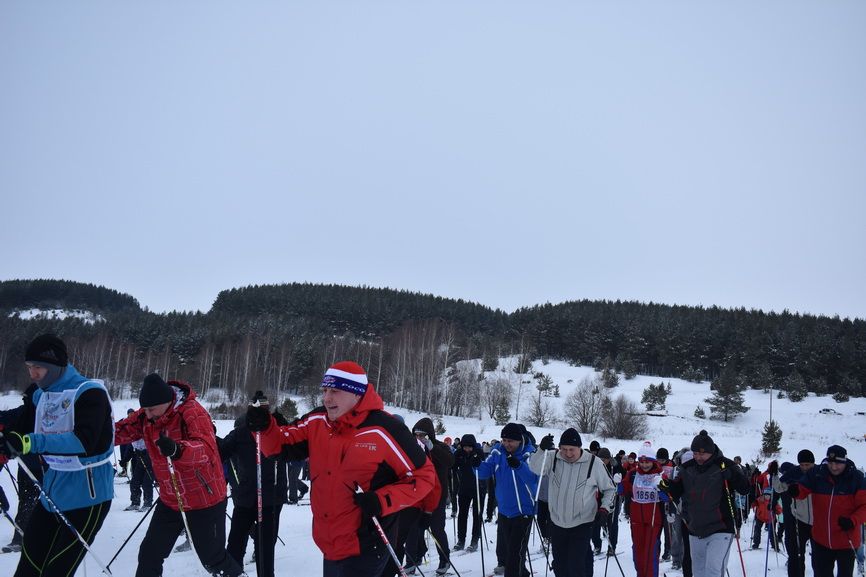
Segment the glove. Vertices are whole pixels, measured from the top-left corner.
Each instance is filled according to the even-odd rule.
[[[553,450],[554,448],[554,439],[552,434],[547,434],[542,440],[539,446],[540,449],[544,451]]]
[[[598,509],[597,517],[600,524],[603,526],[607,525],[608,520],[609,516],[609,512],[604,507]]]
[[[480,455],[476,453],[472,455],[471,459],[471,463],[472,467],[476,468],[480,466],[482,459]]]
[[[0,432],[0,437],[6,442],[0,442],[0,452],[13,458],[19,455],[25,455],[29,453],[31,449],[31,440],[29,435],[21,435],[15,431],[10,431],[4,434]]]
[[[779,466],[777,461],[775,460],[774,460],[769,463],[767,470],[767,473],[772,477],[777,475],[778,474]]]
[[[622,474],[620,473],[615,473],[613,476],[613,480],[615,484],[618,484],[622,482]]]
[[[254,397],[254,403],[251,403],[247,411],[246,419],[248,429],[253,432],[258,432],[266,430],[270,426],[271,418],[267,403],[263,404],[259,401],[258,404],[253,404],[256,402]]]
[[[787,494],[791,497],[796,499],[799,494],[799,486],[796,484],[792,484],[787,488]]]
[[[433,442],[428,438],[424,438],[423,443],[425,447],[428,452],[432,450],[433,448]]]
[[[725,481],[729,481],[732,477],[732,473],[733,475],[731,468],[725,466],[721,470],[721,478]]]
[[[670,483],[667,479],[663,478],[662,478],[657,485],[658,490],[664,493],[669,493],[670,487]]]
[[[1,486],[0,489],[0,510],[5,513],[9,511],[10,505],[6,495]]]
[[[852,530],[855,526],[854,522],[848,517],[844,517],[840,516],[837,521],[840,528],[844,530],[844,531],[848,531]]]
[[[507,462],[509,466],[513,469],[515,469],[519,468],[521,463],[519,459],[514,455],[509,455],[507,458]]]
[[[362,513],[365,518],[371,518],[374,516],[380,516],[382,511],[379,499],[375,492],[369,492],[367,493],[355,493],[353,497],[355,504],[360,508]]]
[[[176,442],[166,435],[165,431],[162,431],[159,438],[156,440],[156,444],[159,449],[161,454],[166,457],[175,459],[179,457],[181,452],[181,447]]]

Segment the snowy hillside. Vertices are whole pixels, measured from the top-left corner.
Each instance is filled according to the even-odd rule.
[[[11,312],[8,317],[17,317],[23,320],[41,319],[44,320],[62,320],[68,318],[77,318],[86,324],[92,325],[98,322],[103,322],[106,320],[100,315],[87,310],[47,309],[30,308],[32,309],[20,310]]]
[[[699,429],[705,428],[727,456],[741,455],[745,461],[755,459],[759,453],[761,430],[769,415],[769,396],[759,391],[746,391],[745,398],[751,410],[729,423],[694,418],[693,413],[698,404],[708,409],[704,399],[710,395],[708,383],[692,383],[676,379],[640,376],[630,380],[622,380],[613,394],[623,393],[639,404],[642,391],[649,383],[670,382],[673,391],[667,402],[667,417],[649,417],[650,439],[655,447],[664,446],[672,451],[688,444]],[[781,459],[793,461],[799,449],[810,448],[820,459],[830,444],[839,443],[848,449],[850,458],[860,465],[866,463],[866,443],[862,442],[866,427],[866,416],[854,414],[866,410],[866,399],[855,399],[838,405],[829,397],[817,398],[811,395],[798,404],[785,399],[773,399],[773,415],[783,430]],[[278,544],[276,551],[277,575],[313,577],[321,574],[321,556],[311,539],[309,507],[286,506],[282,511],[280,535],[287,545]],[[128,484],[119,478],[116,483],[116,498],[103,529],[97,537],[94,549],[105,563],[111,559],[143,513],[121,511],[129,502]],[[585,376],[595,374],[592,368],[571,366],[563,362],[553,361],[546,365],[536,361],[532,369],[549,375],[560,388],[560,398],[550,398],[561,418],[564,400]],[[490,419],[446,417],[442,419],[448,437],[472,432],[481,440],[497,439],[501,428]],[[144,530],[140,530],[111,566],[116,576],[131,576],[135,572],[137,548]],[[166,563],[166,575],[206,575],[189,552],[171,555]],[[621,519],[619,558],[627,577],[635,575],[630,556],[630,536],[626,522]],[[744,531],[741,541],[749,575],[764,574],[764,551],[747,551],[748,539]],[[458,569],[480,576],[480,552],[453,557]],[[613,452],[620,449],[636,452],[641,442],[636,440],[598,439]],[[491,550],[484,552],[488,574],[494,563],[495,524],[487,524],[486,529]],[[137,399],[119,399],[114,402],[116,415],[124,415],[127,408],[138,408]],[[736,548],[732,548],[728,569],[733,577],[742,574]],[[779,554],[778,566],[774,555],[770,555],[770,569],[780,576],[784,571],[785,555]],[[8,474],[4,474],[0,482],[16,508],[15,492]],[[409,426],[424,415],[399,409],[388,408],[404,417]],[[550,428],[529,427],[538,438],[549,432],[559,436],[563,426]],[[18,554],[8,554],[2,557],[3,574],[9,574]],[[0,396],[0,409],[18,405],[18,395]],[[521,402],[520,415],[529,411],[529,396],[535,393],[534,382]],[[221,420],[216,422],[220,436],[228,433],[232,425],[231,420]],[[99,569],[89,560],[86,571],[82,566],[75,575],[99,574]],[[0,535],[0,543],[6,543],[12,534],[8,524]],[[604,574],[604,562],[596,560],[596,575]],[[822,408],[832,408],[842,415],[819,414]],[[670,563],[662,563],[661,572],[671,576]],[[431,575],[436,565],[434,553],[432,563],[423,569]],[[543,562],[536,559],[533,567],[543,575]],[[584,447],[597,436],[583,433]],[[607,575],[620,575],[612,561]],[[452,525],[449,519],[446,531],[452,540]],[[535,537],[529,549],[538,550],[538,543]],[[251,575],[255,574],[254,564],[245,566]],[[9,465],[14,474],[15,463]]]

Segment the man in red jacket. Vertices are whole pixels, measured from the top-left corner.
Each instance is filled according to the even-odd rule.
[[[248,427],[254,433],[260,431],[262,451],[267,456],[279,453],[286,444],[309,455],[314,540],[324,555],[323,577],[377,577],[386,565],[389,555],[371,520],[373,516],[378,517],[387,534],[398,512],[419,503],[435,486],[435,470],[422,449],[406,426],[383,410],[384,405],[361,366],[351,361],[342,361],[329,368],[322,381],[323,405],[287,426],[279,427],[265,408],[250,406],[247,415]]]
[[[159,501],[139,550],[136,577],[160,577],[163,573],[163,564],[184,527],[184,514],[188,525],[188,536],[203,566],[214,576],[233,577],[243,575],[243,570],[225,550],[226,484],[210,414],[197,402],[195,392],[188,384],[178,381],[166,382],[155,372],[144,379],[139,398],[141,408],[115,424],[115,445],[129,443],[143,438],[159,488]],[[174,476],[169,471],[169,457],[174,467]]]
[[[847,457],[847,451],[842,446],[834,445],[828,448],[826,460],[818,467],[814,467],[801,477],[797,484],[790,484],[788,494],[797,499],[804,499],[811,494],[814,508],[814,522],[812,530],[812,565],[815,577],[832,577],[834,566],[838,568],[837,577],[852,577],[856,550],[861,544],[860,526],[866,521],[866,478]]]

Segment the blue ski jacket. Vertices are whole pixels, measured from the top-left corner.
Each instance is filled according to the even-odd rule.
[[[486,460],[482,462],[478,468],[478,477],[482,480],[495,477],[495,493],[499,510],[501,514],[508,518],[531,515],[535,514],[535,497],[539,476],[530,470],[528,462],[529,455],[536,450],[529,442],[522,444],[515,452],[515,456],[519,459],[520,465],[516,469],[509,466],[507,459],[508,455],[500,442],[495,445]]]

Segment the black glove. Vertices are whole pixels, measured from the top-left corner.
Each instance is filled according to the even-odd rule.
[[[777,475],[778,474],[779,466],[777,461],[775,460],[774,460],[769,463],[767,470],[767,473],[772,477]]]
[[[667,494],[669,493],[670,489],[670,483],[668,479],[662,478],[657,485],[658,490]]]
[[[799,486],[796,484],[792,484],[787,488],[787,494],[791,497],[796,499],[799,494]]]
[[[552,434],[547,434],[542,440],[539,446],[540,450],[546,451],[554,449],[554,438]]]
[[[6,495],[1,486],[0,489],[0,510],[5,513],[9,511],[10,505]]]
[[[380,516],[382,511],[379,499],[375,492],[369,492],[365,493],[355,493],[353,497],[355,503],[361,510],[365,518],[370,518],[374,516]]]
[[[174,459],[180,458],[181,448],[176,442],[166,435],[165,431],[162,431],[159,438],[157,439],[155,443],[163,456]]]
[[[521,463],[519,459],[514,455],[508,455],[507,460],[508,465],[513,469],[515,469],[519,468]]]
[[[602,526],[606,526],[609,518],[609,512],[603,507],[598,509],[597,517],[599,522]]]
[[[471,463],[472,467],[476,468],[479,467],[482,462],[482,458],[480,454],[474,453],[471,458]]]
[[[844,517],[840,516],[837,521],[840,528],[844,530],[844,531],[848,531],[852,530],[855,526],[854,522],[848,517]]]

